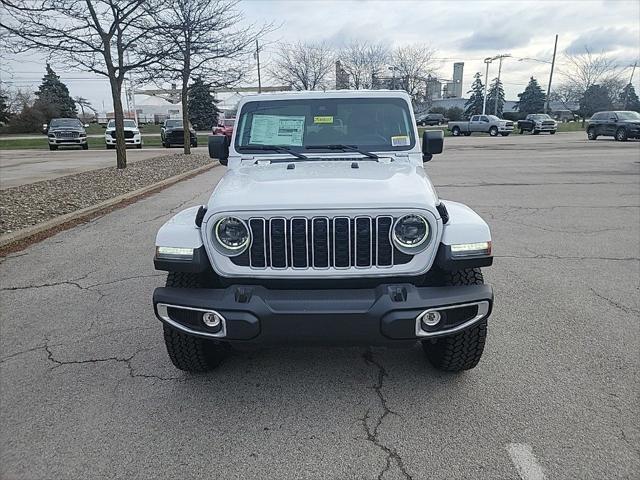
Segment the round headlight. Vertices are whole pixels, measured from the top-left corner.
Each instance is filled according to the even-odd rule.
[[[402,217],[397,220],[394,226],[392,235],[394,242],[398,247],[412,250],[421,245],[428,239],[429,233],[429,225],[425,218],[419,215],[411,214]]]
[[[223,248],[235,254],[239,254],[248,246],[250,237],[248,229],[244,221],[234,217],[224,217],[217,222],[214,229],[216,239]]]

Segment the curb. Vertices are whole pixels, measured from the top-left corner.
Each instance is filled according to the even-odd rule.
[[[181,181],[191,178],[219,166],[219,162],[215,161],[210,164],[205,165],[184,173],[168,178],[147,186],[84,208],[14,232],[0,236],[0,256],[22,249],[33,242],[30,240],[40,241],[54,233],[60,232],[92,218],[94,218],[130,204],[146,196],[161,190]]]

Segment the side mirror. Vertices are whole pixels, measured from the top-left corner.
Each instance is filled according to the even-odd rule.
[[[423,159],[423,163],[431,160],[433,155],[442,153],[444,144],[444,132],[441,130],[425,130],[423,134],[422,147]]]
[[[226,137],[223,135],[211,135],[208,140],[208,144],[209,154],[210,158],[218,159],[221,165],[228,165],[229,150],[229,146]]]

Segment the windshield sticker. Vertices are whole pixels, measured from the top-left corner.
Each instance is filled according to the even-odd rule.
[[[333,124],[334,122],[333,116],[314,116],[314,124]]]
[[[305,116],[290,116],[268,115],[254,115],[251,128],[250,139],[250,144],[302,146]]]
[[[410,145],[410,141],[409,136],[392,136],[391,139],[391,145],[395,147],[398,146],[406,146]]]

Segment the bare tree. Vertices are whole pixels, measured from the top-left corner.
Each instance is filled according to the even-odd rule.
[[[95,115],[97,113],[95,109],[92,105],[90,101],[85,98],[80,96],[77,96],[73,98],[73,99],[77,105],[79,105],[82,113],[83,121],[84,121],[86,117],[85,108],[92,111]]]
[[[294,44],[280,44],[274,56],[269,72],[274,79],[287,85],[297,90],[314,90],[326,88],[335,64],[335,55],[331,48],[324,42],[316,43],[307,43],[299,42]]]
[[[126,168],[126,148],[124,136],[124,115],[121,97],[123,83],[128,72],[150,66],[159,55],[168,53],[168,48],[157,40],[155,27],[149,23],[142,7],[149,8],[159,0],[0,0],[5,12],[0,19],[0,27],[11,35],[9,41],[15,53],[31,50],[45,52],[69,68],[92,72],[107,77],[110,83],[116,126],[117,152],[117,168]]]
[[[569,83],[565,81],[552,89],[550,96],[550,101],[559,102],[567,110],[575,111],[578,104],[580,99],[580,92],[576,89],[575,85]]]
[[[369,89],[375,86],[376,79],[382,76],[389,61],[390,55],[389,49],[382,44],[371,44],[367,42],[352,41],[338,54],[341,61],[342,67],[349,76],[349,83],[351,88],[358,89]]]
[[[190,82],[192,78],[200,77],[213,87],[227,87],[238,83],[248,70],[247,58],[257,38],[271,29],[271,25],[264,25],[260,27],[253,25],[244,25],[244,13],[237,8],[239,0],[173,0],[161,8],[149,9],[149,14],[157,28],[163,32],[166,37],[166,41],[173,53],[159,58],[157,63],[147,70],[148,77],[143,80],[154,80],[158,82],[181,82],[181,98],[184,133],[184,154],[190,154],[189,116],[188,103]]]
[[[618,67],[616,59],[608,56],[603,52],[599,54],[593,54],[589,48],[585,47],[584,52],[573,54],[565,53],[565,66],[559,70],[563,78],[565,83],[572,87],[580,96],[589,88],[594,85],[599,84],[603,85],[616,79],[620,76],[622,70]]]
[[[436,50],[426,45],[410,45],[397,48],[393,51],[392,56],[393,67],[395,67],[396,74],[399,78],[399,83],[402,87],[411,97],[415,104],[424,100],[426,93],[426,83],[428,75],[433,75],[438,65],[435,59]]]

